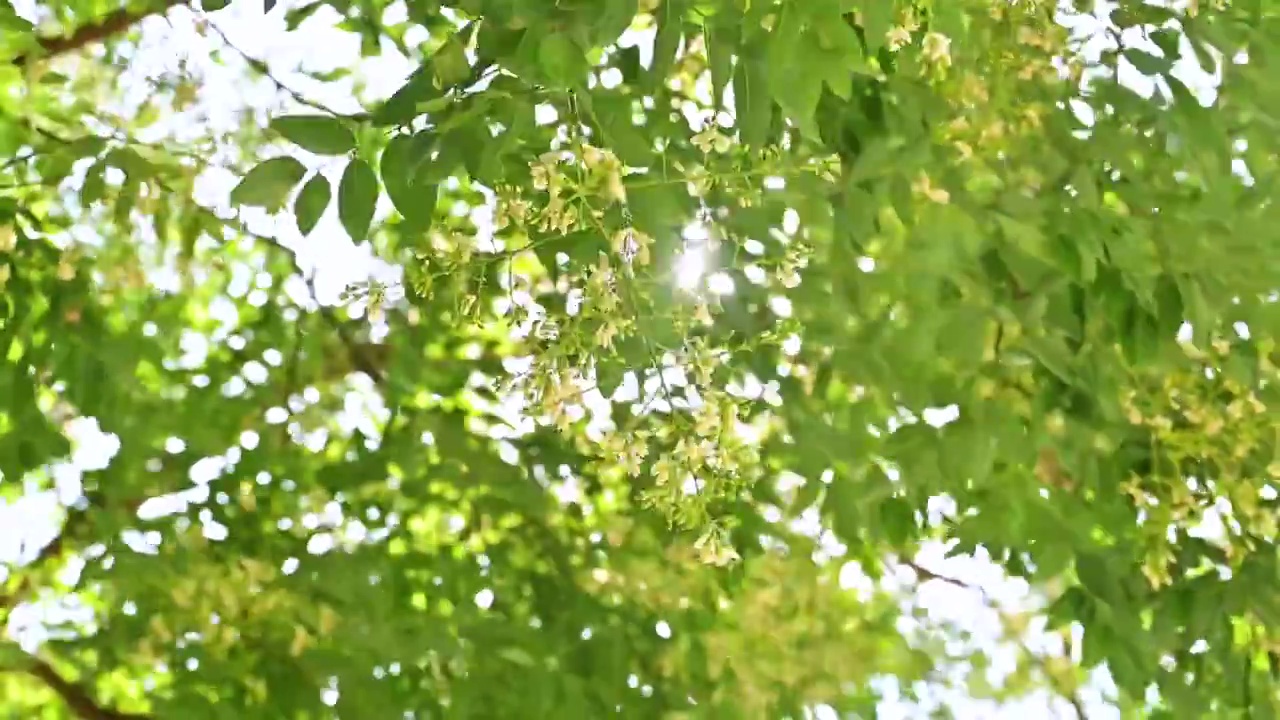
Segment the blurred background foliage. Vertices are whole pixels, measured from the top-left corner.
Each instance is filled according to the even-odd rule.
[[[18,718],[959,717],[1064,713],[1085,717],[1273,717],[1277,622],[1275,367],[1275,94],[1268,64],[1280,24],[1262,1],[1166,4],[961,0],[465,0],[455,4],[333,0],[293,3],[66,0],[0,8],[0,581],[0,716]]]

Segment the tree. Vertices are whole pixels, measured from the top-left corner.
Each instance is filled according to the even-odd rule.
[[[1084,718],[1092,691],[1125,716],[1271,717],[1280,706],[1276,548],[1276,266],[1276,95],[1268,85],[1280,18],[1262,2],[1088,4],[830,0],[338,2],[254,5],[149,0],[122,7],[76,0],[0,11],[0,358],[0,475],[14,537],[32,538],[0,577],[11,638],[0,653],[0,707],[7,716],[106,720],[193,717],[799,717],[818,708],[868,717],[891,694],[921,701],[940,686],[999,701],[1047,690]],[[995,653],[944,622],[909,622],[926,587],[965,583],[917,557],[941,546],[954,556],[982,555],[1033,589],[1029,606],[998,605],[996,640],[1016,648],[1017,670],[991,685]],[[236,21],[282,34],[335,25],[369,55],[402,55],[416,69],[385,98],[361,91],[361,62],[293,81],[225,34]],[[333,237],[348,238],[403,274],[355,283],[337,305],[325,301],[310,255]],[[213,56],[241,86],[261,77],[284,105],[222,125],[209,116]],[[187,32],[183,56],[158,72],[141,63],[137,40]],[[908,578],[849,588],[854,567],[871,578]],[[1026,638],[1049,634],[1059,651],[1033,650]],[[1213,89],[1196,87],[1194,67],[1217,76]],[[208,197],[215,177],[232,177],[234,188]],[[316,99],[340,86],[348,108]]]

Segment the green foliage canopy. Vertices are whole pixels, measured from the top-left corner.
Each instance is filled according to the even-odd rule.
[[[332,0],[280,6],[289,33],[328,17],[373,55],[391,47],[417,66],[395,93],[340,113],[271,76],[290,106],[261,122],[155,131],[201,98],[202,78],[183,67],[151,77],[146,101],[113,111],[139,29],[163,12],[214,39],[239,4],[65,0],[0,13],[0,470],[5,497],[24,504],[55,486],[63,503],[56,539],[6,568],[1,617],[60,604],[38,649],[8,643],[0,655],[0,708],[14,717],[148,718],[207,717],[797,717],[817,705],[869,715],[891,675],[908,694],[963,659],[967,693],[1002,698],[1043,685],[1075,705],[1088,672],[1104,665],[1115,686],[1109,702],[1127,716],[1272,717],[1280,600],[1277,561],[1276,280],[1280,259],[1272,201],[1280,98],[1268,84],[1280,17],[1263,1],[1200,0],[1176,9],[1129,0],[1099,10],[1113,44],[1089,55],[1061,21],[1092,9],[1031,0],[463,0],[456,4]],[[901,594],[842,590],[836,553],[877,577],[940,541],[955,553],[984,552],[1035,589],[1049,630],[1083,638],[1064,659],[1023,651],[1013,680],[985,688],[983,651],[954,654],[939,634],[901,632]],[[346,293],[361,317],[319,302],[288,241],[336,231],[403,269],[403,287],[373,278]],[[93,425],[113,438],[109,461],[69,464]],[[225,203],[201,203],[199,178],[217,170],[239,178]],[[1220,76],[1210,103],[1179,68],[1197,65]],[[1019,640],[1030,616],[1004,611],[1004,633]],[[1124,74],[1155,78],[1146,96]]]

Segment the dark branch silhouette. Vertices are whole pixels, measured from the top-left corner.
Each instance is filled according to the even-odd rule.
[[[155,4],[147,8],[138,10],[122,9],[108,14],[96,22],[80,27],[66,37],[47,37],[39,39],[39,50],[13,59],[13,64],[18,67],[23,67],[36,60],[49,58],[75,51],[97,42],[105,40],[132,27],[146,18],[165,12],[174,6],[186,4],[186,0],[158,0]]]
[[[27,673],[43,682],[61,698],[76,715],[84,720],[152,720],[150,715],[122,712],[101,706],[84,687],[67,679],[48,663],[37,658],[32,660],[32,664],[27,669]]]

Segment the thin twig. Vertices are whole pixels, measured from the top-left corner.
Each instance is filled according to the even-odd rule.
[[[330,307],[321,304],[314,294],[313,278],[307,283],[312,292],[312,299],[318,307],[320,315],[337,333],[345,348],[353,367],[366,374],[377,383],[382,382],[383,374],[379,366],[350,334],[346,326]],[[197,212],[242,236],[262,242],[270,248],[279,252],[286,252],[294,255],[294,263],[297,267],[296,253],[275,238],[254,232],[238,219],[223,218],[212,209],[192,200],[191,207]],[[47,129],[35,127],[34,129],[47,139],[64,144],[73,144],[78,138],[67,138]],[[189,193],[180,193],[161,178],[153,176],[150,180],[161,190],[175,197],[189,196]]]
[[[267,63],[250,55],[231,41],[228,35],[214,22],[206,19],[206,24],[220,39],[227,47],[242,57],[248,65],[271,82],[281,91],[287,94],[300,104],[333,116],[345,116],[320,102],[312,99],[289,85],[274,75],[270,69]]]
[[[30,149],[25,152],[16,154],[5,162],[0,164],[0,172],[6,171],[15,166],[23,162],[33,159],[38,155],[37,151]]]
[[[1063,696],[1072,707],[1077,716],[1078,720],[1089,720],[1084,708],[1084,703],[1077,686],[1070,694],[1061,692],[1059,694]],[[1070,634],[1063,636],[1064,642],[1064,654],[1070,661],[1074,653]]]
[[[15,66],[21,68],[32,62],[76,51],[96,42],[104,41],[117,34],[127,30],[149,17],[166,12],[176,6],[186,4],[186,0],[163,0],[150,7],[139,10],[122,9],[108,14],[96,23],[80,27],[66,37],[45,37],[38,39],[38,50],[15,58],[11,63]]]
[[[31,657],[30,664],[21,670],[41,681],[60,697],[76,716],[85,720],[152,720],[150,715],[123,712],[101,706],[84,687],[65,678],[49,663],[39,658]],[[24,567],[30,568],[44,566],[62,556],[67,547],[67,539],[77,534],[78,529],[89,522],[90,507],[72,511],[63,527],[56,537],[39,551],[34,559]],[[13,592],[0,598],[0,610],[10,610],[25,599],[32,589],[31,577],[23,577]]]
[[[943,582],[964,590],[977,592],[990,602],[990,599],[985,589],[980,586],[973,585],[953,577],[936,572],[922,566],[912,560],[898,560],[900,564],[913,570],[923,581],[935,580]]]
[[[1078,720],[1088,720],[1088,717],[1084,709],[1083,703],[1077,692],[1070,695],[1065,696],[1065,698],[1072,707],[1077,716]]]

